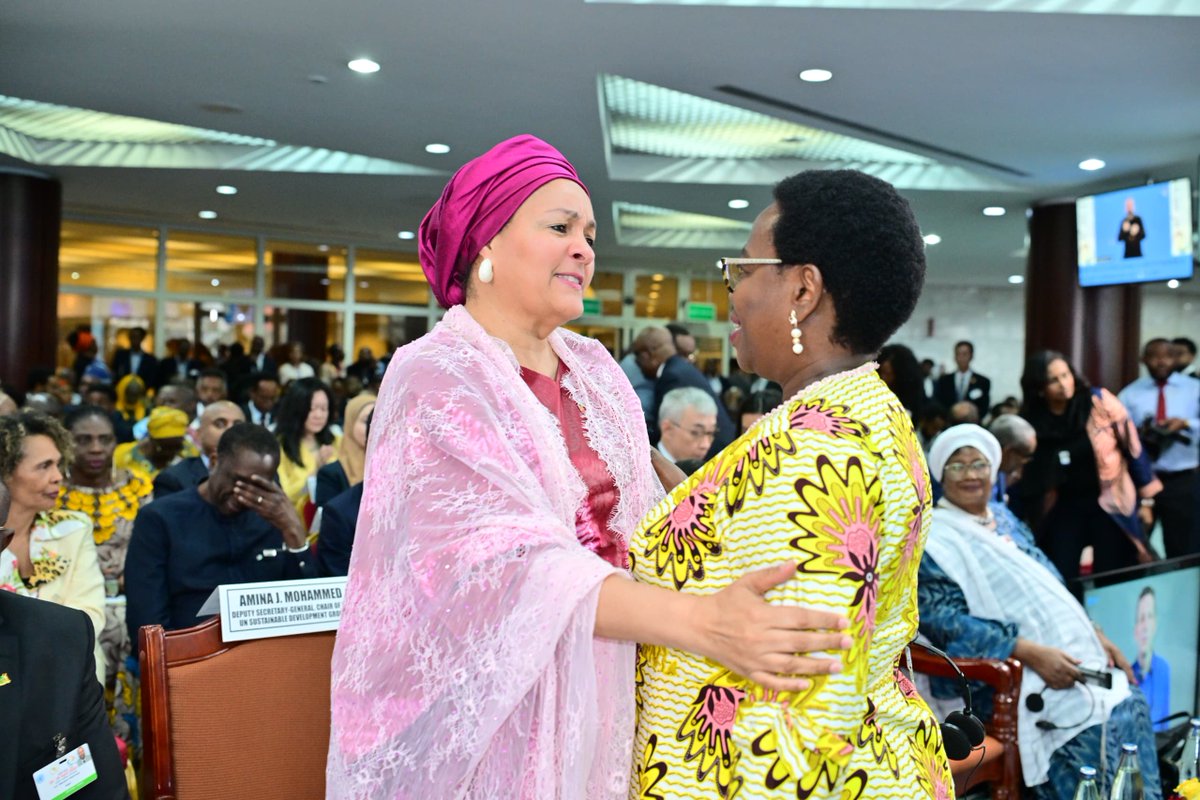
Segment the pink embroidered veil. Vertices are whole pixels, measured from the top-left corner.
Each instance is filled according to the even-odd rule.
[[[571,464],[557,422],[521,380],[517,361],[506,344],[487,335],[462,306],[454,306],[430,334],[397,352],[387,372],[375,412],[362,502],[341,625],[333,658],[331,742],[327,770],[328,798],[618,798],[628,792],[633,728],[633,645],[593,638],[599,585],[618,571],[576,541],[575,514],[585,499],[585,486]],[[621,369],[600,344],[560,329],[549,340],[569,369],[563,385],[584,410],[588,442],[607,465],[621,493],[611,527],[627,533],[663,493],[651,468],[640,406]]]

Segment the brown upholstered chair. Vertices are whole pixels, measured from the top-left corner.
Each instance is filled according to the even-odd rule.
[[[324,798],[324,775],[330,725],[330,666],[335,634],[330,632],[228,643],[222,643],[219,620],[215,617],[192,628],[166,633],[160,625],[143,627],[139,635],[144,752],[141,791],[143,800],[230,800],[238,798],[297,800]]]
[[[960,796],[976,785],[989,782],[992,800],[1018,800],[1022,795],[1022,776],[1018,746],[1017,722],[1022,666],[1017,659],[1002,660],[953,659],[968,679],[982,681],[994,689],[994,709],[992,721],[985,727],[987,733],[983,750],[975,752],[962,761],[950,761],[955,782],[956,794]],[[933,676],[949,678],[956,677],[951,667],[940,659],[927,653],[921,647],[913,647],[911,651],[914,670]]]

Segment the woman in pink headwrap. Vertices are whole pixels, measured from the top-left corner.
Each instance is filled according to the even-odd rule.
[[[582,313],[582,297],[593,275],[595,221],[590,199],[574,169],[557,150],[530,135],[505,141],[459,170],[420,226],[420,261],[446,317],[426,336],[397,352],[382,383],[368,452],[364,493],[333,666],[331,739],[326,781],[329,798],[613,798],[625,796],[632,764],[634,641],[688,649],[783,690],[807,683],[796,675],[824,672],[832,661],[801,657],[800,653],[849,645],[837,615],[768,606],[760,595],[794,574],[794,563],[752,573],[723,591],[702,598],[635,583],[627,574],[627,534],[664,492],[653,470],[639,402],[620,368],[601,344],[559,328]]]

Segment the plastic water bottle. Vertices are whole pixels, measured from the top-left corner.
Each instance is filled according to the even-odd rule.
[[[1180,782],[1200,777],[1200,718],[1193,718],[1190,723],[1190,729],[1184,744],[1178,765]]]
[[[1080,778],[1072,800],[1100,800],[1100,792],[1096,780],[1097,771],[1094,767],[1088,766],[1082,766],[1079,772]]]
[[[1136,744],[1127,743],[1122,745],[1120,759],[1110,795],[1110,800],[1144,800],[1144,788],[1138,760],[1138,748]]]

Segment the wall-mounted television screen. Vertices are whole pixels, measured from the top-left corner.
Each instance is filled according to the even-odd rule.
[[[1191,181],[1185,178],[1078,198],[1076,202],[1077,248],[1080,285],[1084,287],[1192,278],[1194,265]]]

